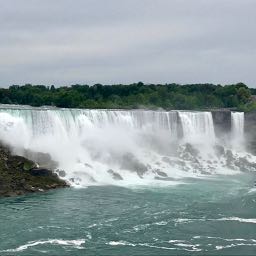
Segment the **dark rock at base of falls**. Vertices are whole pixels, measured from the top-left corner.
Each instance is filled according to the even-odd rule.
[[[115,180],[123,180],[122,176],[118,173],[116,172],[111,169],[110,169],[107,171],[110,175],[111,173],[112,178]]]
[[[187,153],[194,157],[197,157],[199,153],[199,151],[194,147],[190,144],[188,143],[185,144],[184,153]]]
[[[50,170],[43,168],[33,168],[29,170],[29,173],[33,176],[48,177],[52,175],[55,176],[56,176],[58,175],[54,173]]]
[[[136,172],[139,177],[142,178],[142,177],[148,170],[147,166],[140,162],[133,154],[129,153],[128,153],[124,155],[122,159],[121,168],[122,169],[128,170],[132,172]]]
[[[256,169],[256,163],[248,161],[249,160],[244,157],[239,157],[239,158],[235,160],[234,165],[236,166],[242,171],[246,172],[251,171],[255,171]]]
[[[22,195],[28,193],[39,192],[46,191],[50,189],[54,189],[68,186],[66,182],[62,180],[54,173],[50,170],[45,168],[41,168],[34,162],[23,157],[19,156],[12,155],[10,151],[6,146],[0,145],[0,196],[13,196]]]
[[[160,177],[165,178],[169,177],[168,176],[166,173],[158,169],[154,170],[155,173],[156,174]],[[158,178],[158,177],[154,177],[157,178]]]
[[[163,158],[162,156],[162,161],[168,164],[173,167],[175,166],[182,167],[182,168],[186,167],[186,163],[182,160],[175,159],[175,160],[168,158],[170,157],[165,156]]]
[[[217,156],[219,158],[225,155],[225,150],[223,146],[219,145],[215,145],[214,147],[215,153]]]
[[[66,176],[66,172],[64,170],[60,170],[58,168],[55,172],[60,176],[58,177],[65,177]]]
[[[29,150],[23,150],[22,155],[26,158],[31,160],[39,164],[40,166],[40,167],[48,169],[53,169],[57,168],[58,164],[58,163],[51,158],[50,154],[41,152],[36,152]]]
[[[84,163],[85,167],[87,167],[93,169],[93,167],[89,164],[88,163]]]

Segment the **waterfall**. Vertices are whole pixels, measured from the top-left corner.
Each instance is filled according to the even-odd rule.
[[[242,112],[231,112],[231,127],[233,135],[236,136],[243,137],[244,131],[244,113]]]
[[[244,150],[242,149],[244,149],[243,144],[244,146],[244,113],[242,112],[231,112],[231,132],[233,147]]]
[[[183,131],[184,138],[187,140],[196,140],[203,139],[209,141],[214,141],[215,139],[214,126],[211,112],[191,112],[179,111],[179,116],[181,120]]]
[[[192,177],[220,173],[228,173],[240,168],[234,165],[237,155],[233,154],[234,166],[230,167],[230,162],[225,164],[226,150],[216,151],[217,140],[214,132],[214,125],[211,112],[128,110],[104,110],[41,108],[14,106],[0,106],[0,140],[12,147],[14,153],[31,157],[35,154],[48,154],[57,164],[56,172],[63,170],[67,181],[76,186],[86,186],[92,184],[143,184],[166,181],[170,182],[186,177]],[[243,113],[232,113],[232,135],[241,136],[243,129]]]

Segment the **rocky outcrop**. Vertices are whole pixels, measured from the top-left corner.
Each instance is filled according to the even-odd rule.
[[[222,137],[225,134],[229,133],[231,130],[231,111],[229,110],[214,110],[210,112],[212,112],[212,116],[214,125],[215,133],[218,137]]]
[[[121,168],[122,169],[128,170],[132,172],[136,172],[139,177],[142,178],[143,176],[148,170],[147,166],[146,166],[136,158],[133,154],[129,153],[128,153],[124,155],[122,159]]]
[[[231,110],[227,110],[223,109],[225,110],[215,110],[211,111],[212,113],[213,120],[214,124],[215,133],[218,138],[224,138],[224,139],[230,134],[231,130]],[[252,153],[252,154],[256,155],[256,111],[251,111],[253,112],[249,112],[245,113],[244,128],[245,144],[248,152]]]
[[[41,168],[34,162],[23,157],[19,156],[12,155],[10,151],[6,146],[0,145],[0,196],[11,196],[20,195],[28,193],[47,191],[47,190],[52,189],[66,187],[68,186],[66,182],[62,180],[54,173],[50,170],[45,168]]]
[[[244,127],[246,144],[247,146],[247,150],[253,154],[256,155],[256,111],[251,112],[245,113]]]
[[[51,158],[50,154],[41,152],[36,152],[26,149],[27,150],[22,150],[20,153],[26,158],[31,160],[37,163],[40,167],[49,169],[53,169],[57,168],[58,164],[58,163]]]
[[[107,172],[111,175],[114,180],[123,180],[122,176],[118,173],[114,171],[111,169],[110,168]]]

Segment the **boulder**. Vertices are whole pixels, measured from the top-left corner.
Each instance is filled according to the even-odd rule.
[[[6,162],[7,166],[11,168],[18,168],[22,171],[29,171],[29,170],[34,168],[37,167],[37,164],[30,160],[29,160],[24,157],[15,155],[6,159],[9,159]],[[3,160],[5,160],[4,158]]]
[[[225,152],[225,150],[223,146],[219,145],[215,145],[214,147],[215,153],[217,156],[219,158],[223,156],[224,156]]]
[[[154,172],[159,176],[162,177],[167,178],[168,176],[166,173],[158,169],[157,168]]]
[[[129,153],[123,156],[123,157],[121,165],[121,169],[125,169],[130,171],[135,172],[137,173],[139,177],[142,177],[148,170],[147,166],[140,162],[133,154]]]
[[[66,176],[66,172],[63,170],[56,170],[56,172],[59,176],[60,177],[65,177]]]
[[[122,176],[118,173],[116,172],[111,169],[110,169],[107,171],[110,175],[111,173],[112,178],[115,180],[123,180]]]
[[[41,152],[36,152],[29,150],[24,150],[24,151],[22,155],[27,158],[30,159],[35,162],[40,166],[49,169],[53,169],[57,168],[58,164],[58,163],[51,158],[50,154]]]
[[[43,168],[32,168],[29,172],[31,175],[36,176],[42,176],[47,177],[52,176],[56,176],[56,174],[55,174],[50,170]]]
[[[189,153],[191,156],[196,157],[199,155],[199,151],[192,146],[191,144],[187,143],[186,142],[184,152]]]
[[[84,163],[85,166],[92,169],[93,168],[90,164],[86,163]]]
[[[45,191],[49,189],[56,188],[66,187],[68,186],[66,182],[62,180],[54,173],[50,169],[44,168],[39,168],[36,163],[24,157],[20,156],[12,155],[9,149],[4,146],[0,144],[0,196],[15,196],[34,192]]]

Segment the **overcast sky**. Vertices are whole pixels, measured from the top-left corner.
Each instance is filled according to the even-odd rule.
[[[76,83],[87,84],[101,83],[105,84],[120,83],[130,83],[140,81],[147,83],[167,83],[171,82],[182,83],[208,82],[225,84],[243,81],[251,87],[256,87],[256,0],[0,0],[0,86],[29,83],[52,85],[67,85]]]

